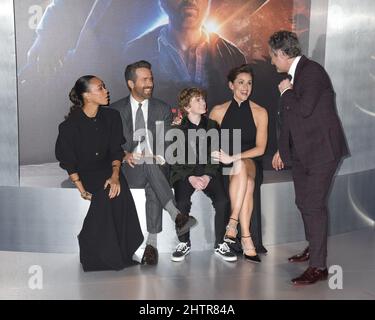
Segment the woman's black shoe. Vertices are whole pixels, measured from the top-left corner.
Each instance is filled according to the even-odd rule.
[[[252,250],[256,251],[254,246],[246,246],[243,240],[245,238],[250,238],[251,240],[251,235],[248,236],[241,236],[242,240],[241,241],[242,248],[243,250],[243,254],[246,260],[256,263],[260,263],[261,261],[261,260],[257,254],[253,256],[247,255],[246,256],[245,251]]]
[[[243,254],[245,259],[252,262],[256,263],[260,263],[261,261],[261,260],[258,255],[258,254],[254,256],[252,256],[246,255],[245,253]]]

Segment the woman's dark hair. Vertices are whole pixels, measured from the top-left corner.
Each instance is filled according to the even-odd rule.
[[[298,56],[301,55],[301,47],[297,37],[296,33],[284,30],[280,30],[282,31],[275,32],[270,38],[268,42],[268,43],[270,47],[274,52],[279,49],[287,55],[288,57],[293,58]]]
[[[70,111],[69,114],[64,118],[68,118],[73,113],[77,110],[83,107],[84,102],[83,99],[83,95],[84,93],[89,91],[90,80],[97,77],[93,75],[86,75],[81,77],[76,81],[76,82],[74,86],[71,90],[69,94],[69,97],[70,101],[74,104],[70,107]]]
[[[227,79],[228,81],[233,83],[239,74],[243,73],[247,73],[251,75],[252,79],[254,78],[253,73],[253,71],[249,64],[244,64],[240,66],[232,69],[228,74]]]

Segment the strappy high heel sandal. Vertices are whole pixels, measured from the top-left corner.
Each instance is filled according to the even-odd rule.
[[[228,243],[236,243],[236,237],[238,232],[237,228],[238,220],[233,218],[228,218],[231,220],[235,221],[235,223],[229,221],[228,225],[226,227],[226,232],[224,236],[224,241]],[[232,231],[234,234],[234,236],[230,236],[228,235],[228,231]]]
[[[254,246],[247,246],[245,245],[243,240],[241,239],[241,243],[243,251],[244,258],[249,261],[256,263],[260,263],[261,261],[261,260],[258,255],[258,254],[252,256],[245,254],[246,251],[253,250],[256,252]],[[251,239],[251,235],[247,236],[241,236],[241,238],[249,238]]]

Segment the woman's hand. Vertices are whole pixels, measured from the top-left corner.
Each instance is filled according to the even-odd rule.
[[[71,182],[72,181],[80,193],[82,199],[91,201],[92,199],[92,195],[90,192],[86,191],[79,177],[78,173],[74,173],[70,175]]]
[[[110,178],[106,180],[104,187],[105,190],[110,185],[109,198],[112,199],[120,194],[121,188],[120,184],[119,177],[115,176],[111,176]]]
[[[229,164],[234,162],[235,160],[233,156],[228,156],[230,155],[226,154],[221,148],[220,151],[215,151],[211,153],[211,158],[212,156],[213,160],[218,161],[224,164]]]
[[[84,191],[81,193],[81,197],[85,200],[87,200],[91,201],[92,199],[92,194],[86,191]]]

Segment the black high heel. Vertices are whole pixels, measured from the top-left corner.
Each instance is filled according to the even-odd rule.
[[[228,218],[231,220],[237,221],[236,222],[236,226],[234,226],[229,223],[228,224],[226,227],[226,233],[224,236],[224,242],[231,243],[236,243],[236,237],[238,232],[237,228],[238,220],[233,218]],[[234,231],[235,235],[234,237],[230,236],[227,235],[227,232],[230,230]]]
[[[261,261],[257,253],[255,256],[246,255],[244,251],[253,250],[255,251],[255,247],[246,247],[243,241],[241,239],[241,243],[243,251],[244,258],[249,261],[256,263],[260,263]],[[247,236],[241,236],[241,238],[251,238],[251,235]]]

